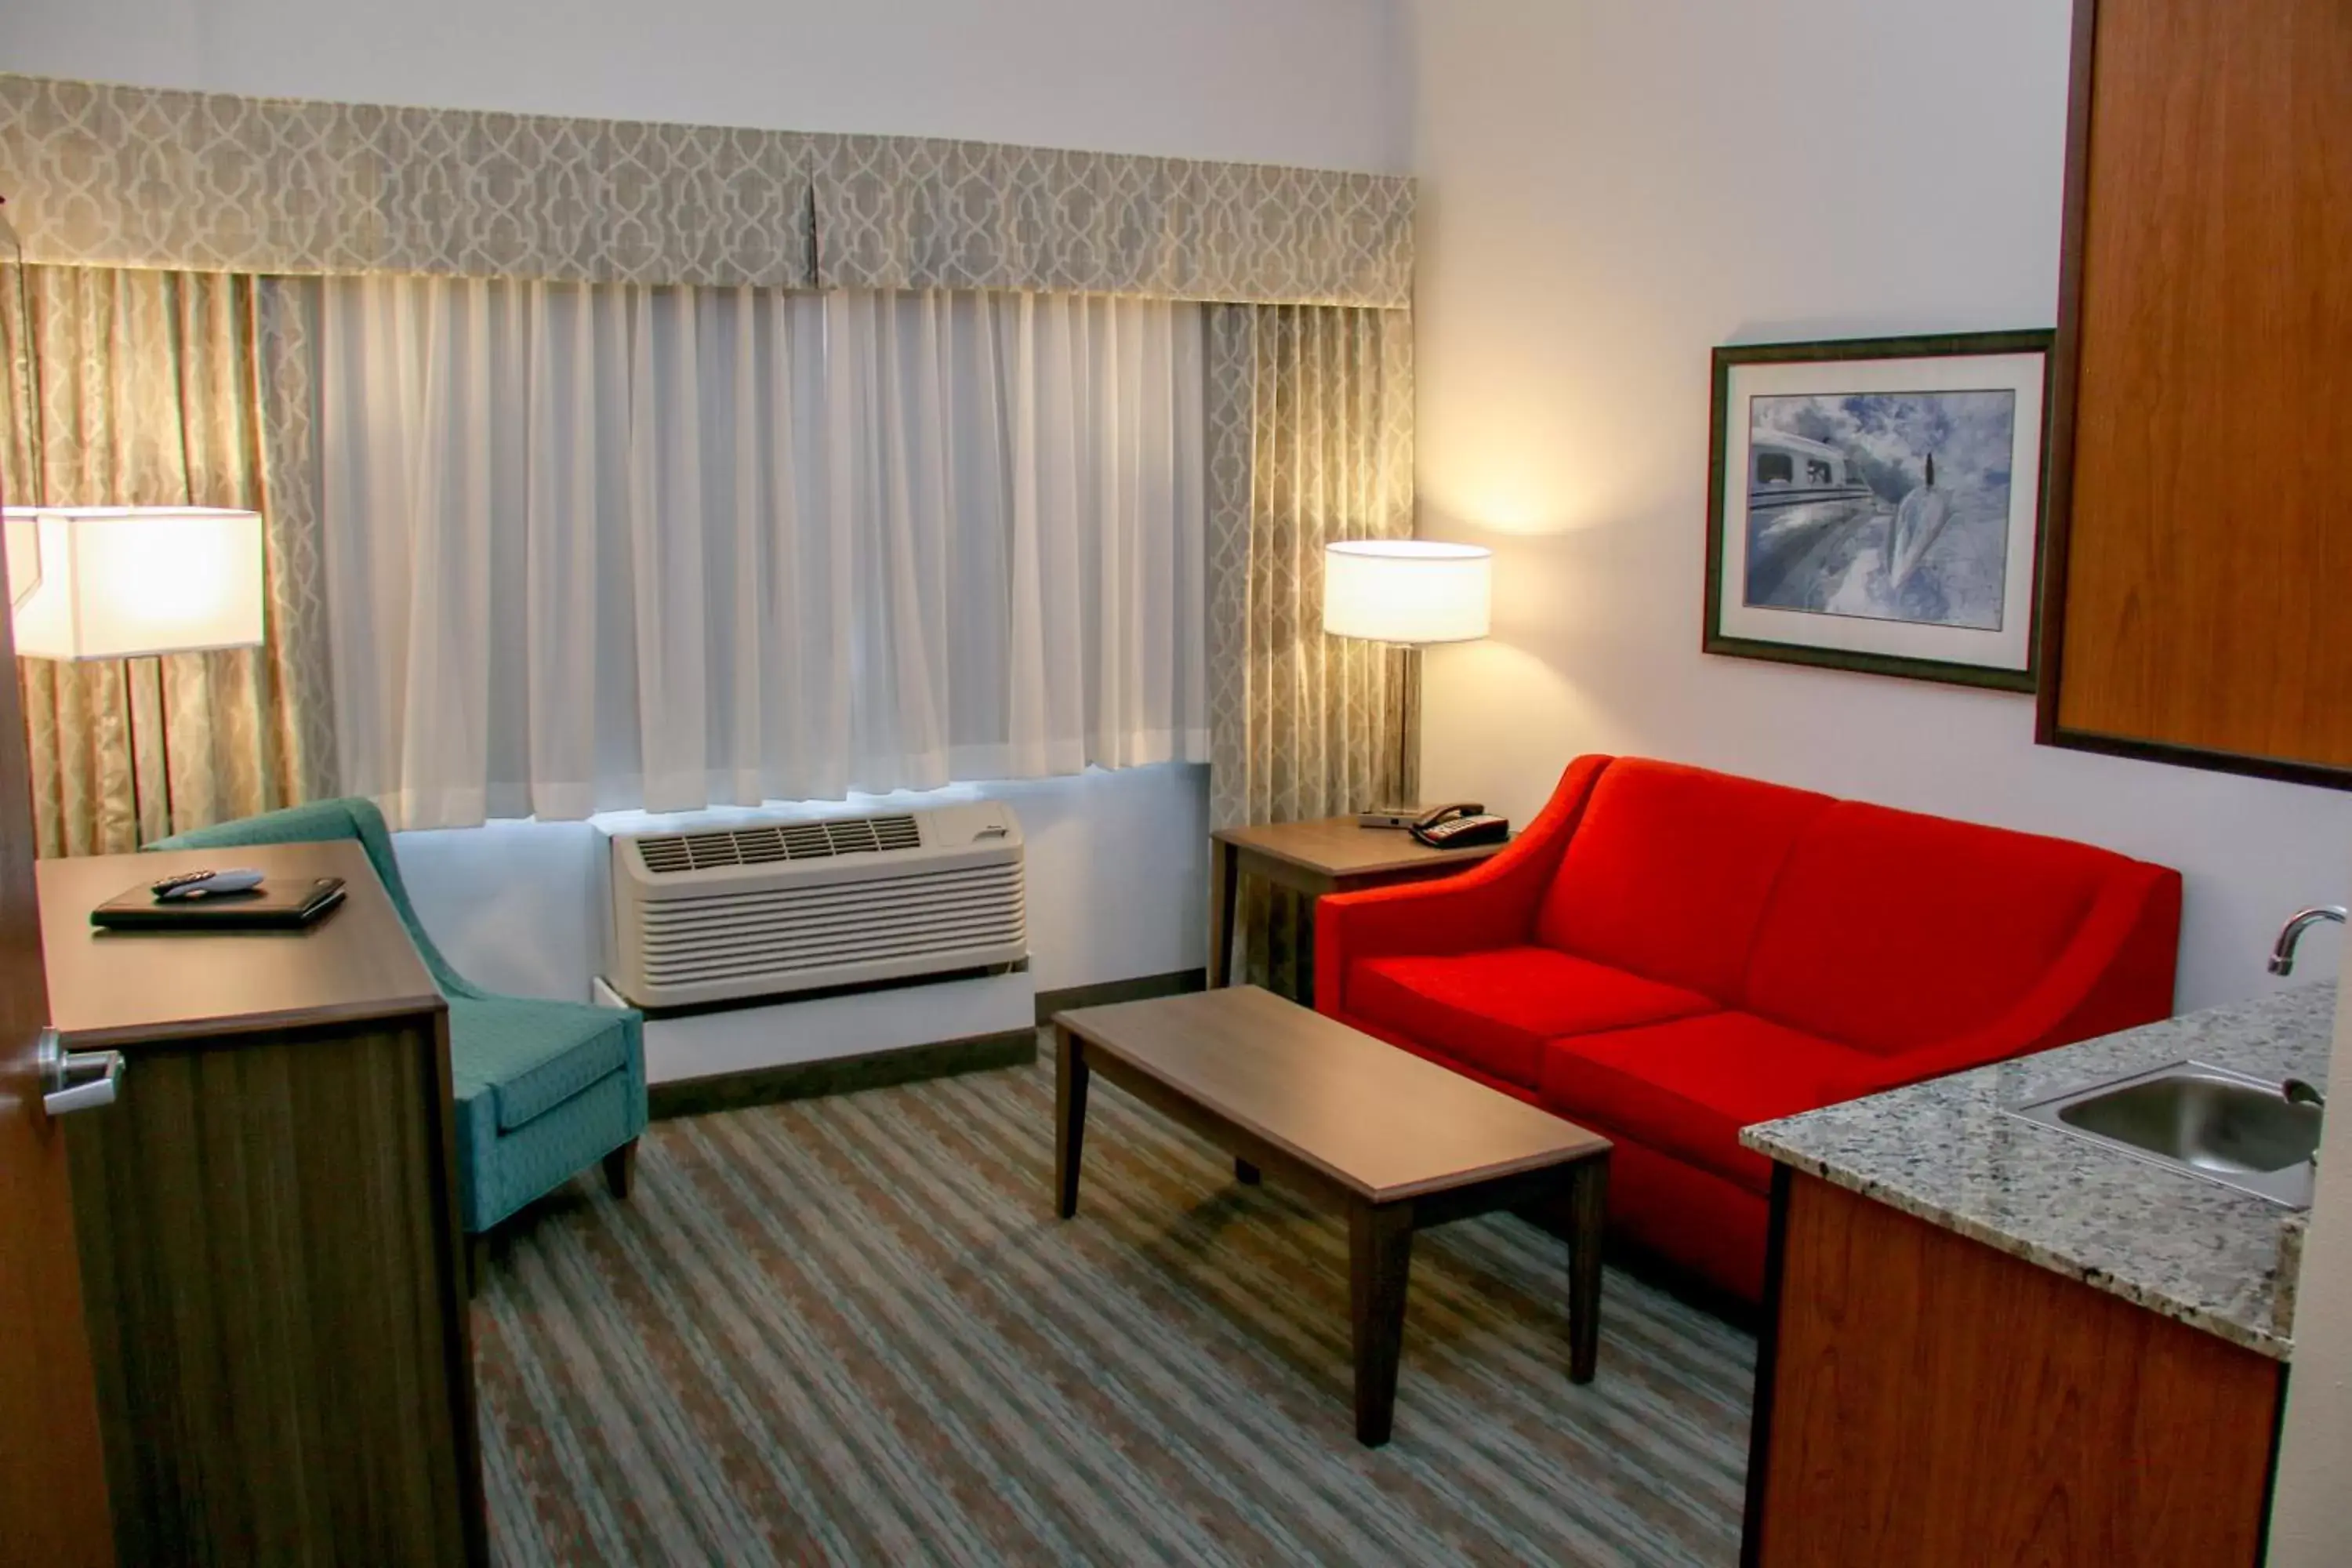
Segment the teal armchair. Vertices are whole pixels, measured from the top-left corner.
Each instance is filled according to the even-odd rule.
[[[369,800],[348,798],[320,802],[194,831],[149,846],[152,848],[229,849],[252,845],[354,839],[361,843],[447,1004],[463,1227],[473,1237],[599,1160],[614,1197],[627,1196],[636,1139],[648,1121],[641,1015],[635,1011],[494,994],[468,983],[442,956],[419,921],[402,878],[383,817]]]

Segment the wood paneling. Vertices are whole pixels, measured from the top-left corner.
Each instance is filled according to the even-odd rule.
[[[2011,1563],[2252,1568],[2258,1562],[2283,1369],[2279,1363],[1809,1176],[1787,1179],[1775,1342],[1768,1356],[1769,1443],[1759,1518],[1751,1514],[1750,1560],[1778,1568],[1900,1563],[1914,1568]]]
[[[2052,646],[2045,646],[2044,739],[2308,777],[2352,767],[2352,524],[2340,476],[2352,429],[2352,8],[2339,0],[2103,0],[2087,16],[2088,61],[2078,59],[2066,283],[2060,337],[2062,404],[2071,363],[2074,402],[2059,415],[2061,499],[2053,526]]]
[[[121,1104],[70,1126],[69,1148],[81,1208],[80,1240],[121,1561],[453,1563],[467,1560],[472,1409],[447,1374],[465,1347],[452,1342],[455,1258],[442,1217],[444,1143],[432,1097],[440,1091],[433,1015],[394,1027],[253,1037],[234,1045],[146,1049],[131,1068]]]

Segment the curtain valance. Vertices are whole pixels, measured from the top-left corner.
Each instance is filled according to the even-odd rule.
[[[31,262],[289,274],[388,272],[593,282],[780,287],[1022,289],[1253,302],[1404,306],[1409,303],[1413,184],[1400,177],[902,138],[841,135],[264,99],[0,74],[0,184]]]
[[[998,289],[1121,294],[1230,302],[1409,306],[1412,254],[1413,184],[1404,178],[1268,165],[1165,159],[903,137],[821,136],[814,189],[821,276],[824,287]]]
[[[596,282],[806,287],[815,281],[809,211],[812,149],[807,137],[701,127],[278,100],[0,75],[0,184],[29,262],[278,274],[404,273]]]

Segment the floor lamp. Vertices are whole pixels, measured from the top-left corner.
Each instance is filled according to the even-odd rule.
[[[154,658],[162,718],[163,809],[167,832],[172,819],[167,699],[163,695],[162,659],[164,655],[261,646],[264,639],[263,541],[260,517],[254,511],[189,507],[19,507],[5,510],[6,565],[17,654],[64,661],[121,660],[135,835],[144,834],[130,660]]]
[[[1329,635],[1381,642],[1398,648],[1406,715],[1399,728],[1394,786],[1401,796],[1410,772],[1411,714],[1418,700],[1420,648],[1429,645],[1482,639],[1489,630],[1492,555],[1485,547],[1421,540],[1343,541],[1326,545],[1323,628]],[[1399,800],[1360,814],[1358,823],[1366,827],[1403,827],[1418,814],[1412,802]]]

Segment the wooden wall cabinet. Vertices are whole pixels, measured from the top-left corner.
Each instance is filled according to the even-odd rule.
[[[1752,1568],[1850,1568],[1860,1563],[1944,1568],[2025,1563],[2060,1568],[2259,1568],[2284,1368],[2280,1363],[1783,1165],[1776,1170],[1774,1224],[1743,1563]]]
[[[2077,0],[2052,456],[2039,739],[2050,743],[2352,788],[2352,493],[2342,478],[2352,438],[2352,8],[2342,0]]]
[[[93,932],[87,910],[142,880],[221,860],[216,851],[45,862],[38,869],[52,1016],[70,1049],[121,1049],[128,1061],[117,1103],[75,1113],[65,1125],[118,1555],[122,1563],[458,1563],[488,1561],[458,1220],[445,1006],[359,846],[346,843],[240,848],[236,858],[278,879],[344,877],[346,905],[309,932],[203,935]]]

